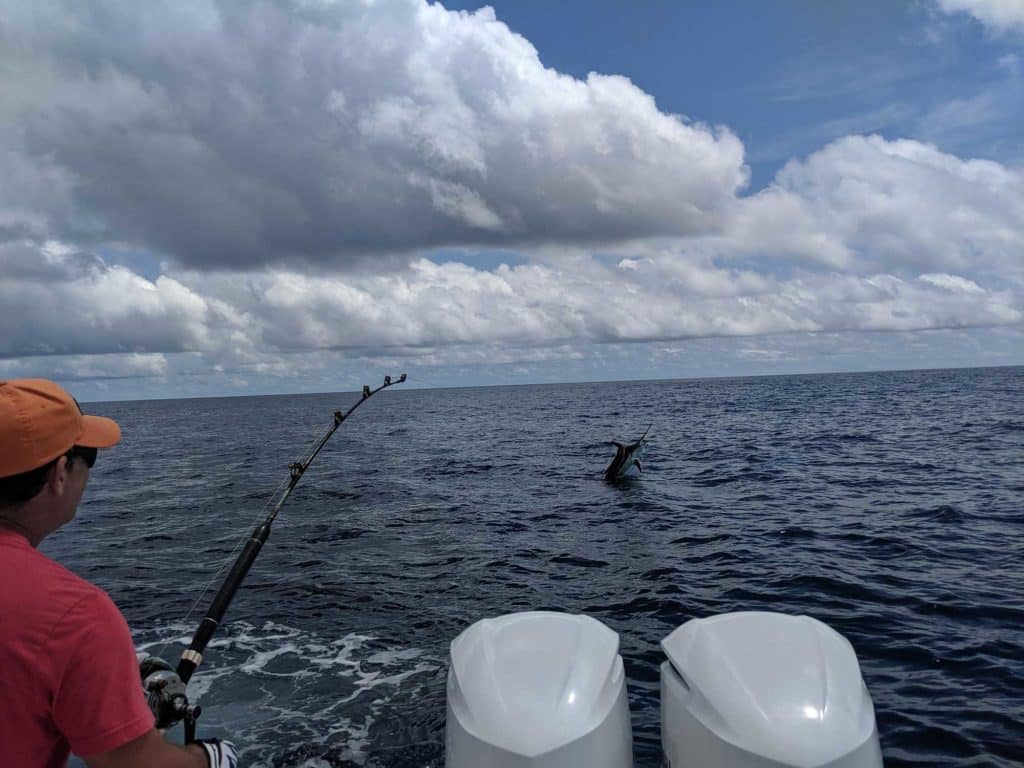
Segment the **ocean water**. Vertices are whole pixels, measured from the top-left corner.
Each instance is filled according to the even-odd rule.
[[[590,613],[618,632],[627,673],[638,768],[660,766],[658,675],[661,639],[689,618],[752,608],[813,616],[829,624],[852,641],[874,702],[886,766],[1018,766],[1024,763],[1024,368],[429,390],[393,388],[374,397],[332,438],[285,507],[190,689],[205,707],[199,734],[228,736],[238,742],[247,766],[442,766],[448,643],[476,619],[529,608]],[[264,516],[268,499],[331,421],[332,410],[348,407],[359,396],[343,394],[93,404],[90,410],[117,418],[125,433],[121,445],[101,455],[77,519],[45,542],[44,551],[109,591],[129,619],[139,649],[174,659],[193,632],[212,594],[199,595],[242,537]],[[600,478],[614,451],[606,441],[635,437],[653,423],[642,478],[615,486]]]

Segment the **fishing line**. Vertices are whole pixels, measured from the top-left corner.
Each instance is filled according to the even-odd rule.
[[[186,626],[214,582],[218,580],[232,557],[236,556],[246,541],[246,536],[242,536],[232,550],[224,556],[215,572],[200,592],[199,596],[181,619],[180,623]],[[391,504],[384,503],[371,507],[359,506],[360,514],[372,514],[380,512],[386,512],[391,515],[400,514],[413,511],[419,512],[427,505],[417,504],[399,509],[395,509]],[[267,503],[252,517],[251,524],[256,522],[269,508],[274,499],[290,481],[286,479],[274,488]],[[162,656],[169,645],[175,642],[173,637],[164,641],[158,652],[150,655]]]
[[[454,388],[458,385],[444,384],[440,384],[433,380],[423,377],[417,372],[416,377],[417,382],[422,382],[429,385],[434,388],[439,389],[449,389]],[[423,388],[417,387],[417,389],[427,389]]]
[[[209,591],[211,586],[219,579],[228,565],[235,557],[246,541],[246,535],[243,534],[228,554],[223,557],[216,571],[202,588],[198,595],[181,622],[186,625],[193,615],[198,605]],[[273,489],[264,505],[252,516],[249,524],[254,525],[270,508],[274,500],[282,491],[285,486],[289,483],[291,479],[285,478]],[[169,638],[161,646],[155,656],[162,657],[167,647],[173,642],[173,638]]]

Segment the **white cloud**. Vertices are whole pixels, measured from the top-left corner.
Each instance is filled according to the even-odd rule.
[[[973,281],[957,276],[939,273],[940,274],[924,274],[919,277],[920,280],[929,284],[942,288],[954,293],[964,293],[977,294],[984,293],[984,290]]]
[[[962,274],[931,271],[910,277],[871,271],[859,274],[801,269],[784,277],[718,265],[701,253],[664,247],[610,263],[600,255],[576,257],[569,265],[529,264],[484,271],[454,262],[439,264],[421,258],[402,271],[380,275],[364,274],[310,275],[282,269],[244,273],[179,272],[148,281],[122,267],[78,267],[79,253],[54,256],[40,279],[4,280],[0,300],[17,314],[18,321],[4,338],[2,354],[10,356],[131,352],[143,354],[198,353],[210,366],[270,373],[287,367],[290,354],[327,349],[348,350],[355,354],[437,355],[437,350],[454,345],[548,347],[581,341],[611,342],[845,330],[908,330],[1020,323],[1024,318],[1019,290],[981,284]],[[55,281],[51,270],[63,271],[68,277]]]
[[[0,357],[43,355],[198,352],[218,353],[228,339],[239,352],[245,346],[235,334],[245,325],[245,320],[226,304],[192,290],[165,274],[151,281],[122,266],[110,266],[97,256],[52,243],[40,248],[26,242],[0,244],[0,303],[4,333],[0,333]]]
[[[212,365],[271,373],[288,367],[282,356],[324,349],[432,354],[449,345],[548,347],[579,341],[609,342],[849,330],[897,331],[1012,324],[1024,321],[1024,185],[1022,174],[993,162],[961,159],[919,142],[850,136],[782,169],[775,182],[756,196],[737,199],[719,235],[623,245],[614,256],[601,251],[548,252],[532,263],[481,270],[456,262],[439,264],[424,258],[381,274],[363,271],[312,274],[284,267],[233,272],[169,268],[154,281],[55,241],[37,247],[23,240],[0,247],[0,301],[8,327],[0,340],[0,354],[10,357],[45,354],[198,353]]]
[[[771,185],[754,195],[740,196],[746,179],[742,144],[727,130],[705,127],[659,111],[652,98],[621,77],[595,75],[581,81],[542,67],[533,47],[483,10],[471,15],[407,0],[361,5],[323,4],[214,6],[198,0],[190,4],[110,7],[103,26],[81,5],[18,5],[6,21],[18,42],[0,51],[0,69],[24,62],[0,96],[0,271],[0,372],[33,368],[47,355],[65,376],[170,376],[207,371],[226,376],[285,376],[317,369],[322,349],[356,357],[415,357],[422,362],[536,364],[576,358],[576,346],[690,338],[849,331],[902,331],[1021,324],[1024,312],[1024,172],[993,161],[961,158],[920,141],[849,135],[783,167]],[[486,270],[424,258],[431,245],[482,242],[513,250],[517,264]],[[165,261],[152,280],[96,254],[89,244],[111,240]],[[748,355],[764,358],[771,345],[757,344]]]
[[[761,193],[739,202],[735,241],[723,239],[722,248],[800,259],[805,263],[856,273],[892,271],[902,274],[942,270],[983,275],[991,282],[1010,278],[1019,285],[1024,274],[1020,256],[1024,249],[1024,174],[991,161],[962,159],[942,152],[933,146],[910,140],[888,141],[876,136],[850,136],[833,143],[803,160],[789,162],[779,173],[774,184]]]
[[[0,72],[6,72],[0,96],[0,237],[62,238],[85,244],[116,240],[201,268],[217,265],[245,268],[274,263],[347,263],[377,255],[462,243],[519,246],[542,243],[595,243],[715,231],[735,192],[747,182],[742,143],[726,129],[703,126],[660,111],[652,98],[623,77],[592,74],[582,81],[543,67],[534,46],[496,19],[492,10],[452,12],[420,0],[383,0],[374,3],[162,2],[131,4],[102,0],[87,3],[31,0],[6,12]]]
[[[32,357],[12,359],[0,359],[0,378],[27,378],[41,376],[67,381],[96,380],[124,378],[142,378],[165,377],[169,370],[168,357],[162,354],[125,353],[120,354],[59,355],[45,358]]]
[[[1024,31],[1024,3],[1020,0],[938,0],[939,7],[947,13],[966,12],[982,23],[988,28],[997,33],[1003,33],[1011,31]]]
[[[1021,62],[1021,57],[1015,54],[1009,53],[1000,57],[998,61],[998,67],[1015,77],[1020,74]]]

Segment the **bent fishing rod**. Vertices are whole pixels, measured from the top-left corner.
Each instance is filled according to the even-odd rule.
[[[395,380],[385,375],[384,383],[374,389],[364,384],[361,398],[345,412],[335,411],[333,424],[317,442],[307,459],[289,464],[290,480],[264,521],[254,530],[211,603],[188,648],[183,651],[176,669],[173,673],[167,664],[154,658],[148,667],[143,663],[142,674],[149,702],[157,720],[157,727],[166,727],[184,719],[186,743],[194,740],[196,722],[202,710],[197,706],[189,704],[185,692],[186,685],[203,659],[203,654],[234,597],[271,532],[271,527],[282,507],[310,465],[330,438],[346,419],[363,403],[375,394],[393,385],[406,382],[407,375],[403,373]]]

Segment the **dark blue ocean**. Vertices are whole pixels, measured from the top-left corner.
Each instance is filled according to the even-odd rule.
[[[333,438],[293,494],[192,685],[205,709],[199,732],[236,739],[248,766],[441,766],[448,642],[476,619],[530,608],[589,613],[619,632],[627,672],[638,768],[659,767],[658,641],[687,619],[728,611],[757,609],[815,616],[851,640],[874,702],[886,766],[1018,766],[1024,763],[1024,367],[987,369],[425,390],[394,387],[370,399]],[[358,395],[343,394],[105,403],[89,407],[120,421],[125,439],[100,457],[76,520],[44,543],[42,550],[107,590],[127,615],[138,649],[175,659],[201,617],[211,594],[186,618],[198,595],[238,542],[263,516],[270,496],[288,477],[287,469]],[[636,437],[653,423],[642,478],[613,486],[600,477],[614,451],[606,441]]]

